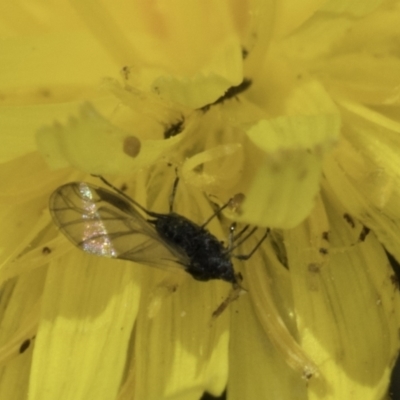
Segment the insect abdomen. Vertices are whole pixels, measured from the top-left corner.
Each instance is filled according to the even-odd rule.
[[[171,245],[178,248],[186,254],[189,260],[189,264],[185,266],[187,272],[191,274],[196,280],[207,281],[213,279],[219,279],[234,283],[236,282],[232,263],[226,253],[226,250],[220,241],[208,231],[189,220],[175,213],[172,213],[164,215],[160,215],[154,223],[157,231],[160,236]]]

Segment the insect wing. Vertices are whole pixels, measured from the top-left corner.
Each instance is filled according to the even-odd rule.
[[[55,222],[60,229],[69,240],[85,252],[105,257],[119,258],[159,267],[171,266],[171,262],[182,264],[187,263],[186,256],[162,241],[153,226],[149,224],[127,199],[111,191],[83,182],[75,182],[59,187],[52,195],[50,199],[50,211]]]

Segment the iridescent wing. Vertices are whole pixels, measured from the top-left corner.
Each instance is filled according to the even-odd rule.
[[[85,252],[99,256],[123,259],[158,267],[165,267],[175,263],[182,265],[187,265],[188,261],[186,256],[181,252],[163,241],[153,226],[142,216],[131,202],[115,192],[83,182],[73,182],[60,187],[50,196],[49,208],[54,221],[59,228],[68,239]]]

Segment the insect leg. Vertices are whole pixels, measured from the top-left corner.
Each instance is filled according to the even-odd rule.
[[[172,213],[173,211],[173,205],[177,189],[178,183],[179,183],[179,179],[178,175],[177,175],[174,182],[171,194],[169,198],[169,212]],[[176,172],[177,174],[177,169]]]
[[[239,246],[246,241],[249,237],[255,233],[258,228],[259,227],[254,227],[246,236],[242,238],[239,242],[235,243],[233,247],[229,249],[229,253],[230,252]],[[245,231],[243,230],[239,233],[241,234]]]
[[[233,247],[234,239],[234,232],[236,228],[236,222],[233,222],[230,227],[229,230],[228,244],[228,248],[227,252],[230,252]]]
[[[237,299],[243,293],[247,291],[241,287],[239,283],[233,285],[232,289],[227,298],[219,305],[217,309],[213,312],[212,317],[214,319],[218,317],[223,313],[230,303],[231,303]]]
[[[262,243],[267,237],[270,230],[271,229],[267,228],[263,236],[251,251],[251,252],[246,255],[233,255],[231,256],[241,260],[248,260],[255,252],[260,246]],[[246,235],[245,239],[251,235],[250,234],[251,234],[255,232],[255,229],[254,229],[247,235]],[[241,243],[243,243],[243,240],[241,240],[235,247],[235,248]]]
[[[234,236],[233,241],[235,241],[239,239],[242,235],[250,226],[251,225],[246,225],[241,231]]]
[[[229,236],[228,240],[229,244],[228,246],[227,253],[228,253],[237,246],[234,246],[234,242],[240,238],[243,234],[249,227],[249,225],[246,225],[240,232],[235,235],[234,234],[237,226],[236,222],[233,222],[230,227],[229,230]],[[241,243],[240,241],[239,245]]]

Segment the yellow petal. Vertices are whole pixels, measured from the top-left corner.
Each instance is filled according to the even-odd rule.
[[[15,258],[23,252],[35,238],[38,233],[35,225],[40,225],[44,228],[43,223],[45,219],[40,218],[43,212],[44,204],[42,196],[39,200],[35,199],[24,202],[16,202],[12,205],[1,204],[0,220],[2,228],[0,235],[0,258],[2,267],[9,259]],[[47,223],[49,219],[47,215]]]
[[[81,100],[75,102],[69,102],[58,104],[39,104],[34,100],[32,105],[11,105],[0,107],[0,115],[3,130],[2,135],[3,145],[0,151],[0,160],[2,163],[16,159],[15,158],[37,150],[35,136],[37,130],[46,124],[55,120],[62,121],[67,119],[67,117],[76,112],[77,107],[81,105]],[[94,100],[96,107],[102,110],[109,108],[110,103],[109,99],[99,98]],[[28,96],[23,98],[26,99],[30,97]]]
[[[395,45],[396,39],[399,35],[400,31],[399,19],[400,9],[398,3],[393,3],[391,7],[381,7],[374,12],[362,18],[353,21],[351,28],[347,30],[341,41],[338,43],[337,52],[343,54],[359,53],[361,51],[365,54],[373,54],[379,58],[382,56],[396,55],[395,50]]]
[[[120,65],[136,66],[144,69],[150,84],[145,89],[143,80],[140,89],[149,91],[155,89],[167,98],[195,108],[213,101],[231,86],[239,84],[243,78],[242,69],[242,50],[234,16],[237,9],[243,12],[242,16],[251,17],[251,13],[238,4],[197,1],[189,3],[181,0],[153,3],[138,1],[117,6],[85,0],[72,2],[98,39]]]
[[[280,1],[276,3],[276,24],[274,28],[274,36],[278,38],[284,37],[298,27],[312,16],[326,1],[322,0],[310,0],[299,2],[291,0]]]
[[[296,32],[296,34],[290,35],[282,41],[278,41],[274,47],[278,52],[282,53],[290,60],[292,60],[291,64],[292,68],[302,68],[311,73],[317,64],[328,54],[347,33],[350,28],[353,24],[350,18],[334,16],[324,13],[318,13],[307,23],[302,25]],[[315,63],[303,65],[303,62],[307,62],[311,60]]]
[[[345,130],[346,136],[341,140],[337,149],[326,161],[324,168],[324,173],[328,180],[331,187],[347,210],[375,232],[379,239],[396,258],[400,257],[398,245],[400,238],[400,227],[398,223],[400,212],[400,206],[398,201],[400,168],[398,161],[398,155],[400,144],[398,138],[400,127],[399,123],[370,110],[352,103],[343,103],[350,112],[345,114],[347,120],[352,126]]]
[[[236,47],[240,50],[240,44],[235,29],[233,17],[235,6],[229,3],[217,3],[210,1],[195,1],[190,3],[180,0],[165,2],[151,2],[139,0],[129,3],[121,3],[117,5],[109,1],[101,4],[88,0],[83,1],[73,1],[72,3],[99,40],[118,61],[119,65],[129,65],[136,64],[139,60],[146,65],[162,67],[167,71],[187,75],[199,70],[219,53],[224,52],[228,49],[232,41],[236,41]],[[215,67],[215,71],[225,72],[229,70],[226,57],[221,57]],[[241,5],[235,7],[242,9]]]
[[[44,0],[30,0],[29,5],[23,2],[15,2],[7,4],[3,3],[0,6],[0,33],[2,37],[10,37],[40,35],[51,33],[84,29],[84,26],[77,15],[75,11],[67,1],[62,0],[51,2]]]
[[[43,399],[70,398],[75,400],[93,398],[114,399],[118,391],[124,369],[126,353],[134,320],[137,314],[140,290],[132,276],[133,264],[123,263],[91,257],[74,250],[70,255],[52,263],[48,273],[43,296],[42,313],[33,357],[29,391],[29,400]]]
[[[111,107],[115,107],[115,99],[103,96],[99,97],[98,93],[76,90],[74,89],[72,93],[67,90],[59,92],[56,90],[51,89],[50,99],[43,100],[36,89],[32,89],[33,93],[28,90],[23,90],[15,99],[7,99],[7,105],[0,107],[0,113],[1,125],[3,130],[2,135],[3,145],[0,150],[0,161],[3,163],[37,150],[36,133],[42,127],[50,122],[57,121],[65,121],[72,114],[76,113],[77,108],[82,105],[81,97],[90,98],[97,109],[107,114]],[[77,99],[70,101],[71,97]]]
[[[32,272],[25,274],[17,279],[11,280],[1,286],[3,294],[1,302],[1,330],[0,363],[2,368],[0,382],[0,396],[4,398],[21,399],[27,399],[30,369],[32,353],[35,343],[35,337],[39,315],[39,303],[46,275],[46,269],[42,268]],[[21,347],[24,342],[25,347]]]
[[[165,140],[149,140],[141,141],[140,138],[111,124],[108,120],[104,118],[90,105],[86,104],[81,109],[79,118],[71,118],[68,124],[64,127],[58,124],[54,126],[41,129],[37,135],[38,146],[51,168],[60,168],[68,166],[72,166],[88,173],[97,174],[125,174],[131,172],[140,167],[153,163],[162,153],[180,140],[179,136]],[[126,149],[126,141],[133,136],[138,144],[138,154],[133,157]]]
[[[154,287],[155,282],[160,282],[161,278],[155,279],[157,271],[147,271],[150,275],[144,290],[149,294],[143,300],[137,322],[135,344],[132,367],[135,374],[134,397],[152,400],[165,399],[199,399],[205,390],[215,395],[220,395],[225,388],[228,376],[228,344],[229,340],[228,319],[228,311],[213,321],[212,313],[225,298],[230,289],[228,284],[220,282],[197,283],[188,275],[174,291],[162,281],[158,286]]]
[[[359,17],[367,14],[376,9],[382,3],[382,0],[368,0],[360,2],[351,2],[344,0],[328,0],[321,8],[322,11],[327,11],[336,13],[340,14],[345,13]]]
[[[94,39],[87,33],[78,33],[68,32],[64,33],[38,36],[32,36],[3,40],[0,45],[3,61],[0,67],[0,86],[2,90],[3,96],[7,97],[9,91],[12,97],[28,88],[35,88],[39,94],[44,91],[51,97],[53,88],[60,88],[67,87],[70,95],[89,88],[94,85],[98,85],[99,80],[105,76],[115,74],[116,66],[108,57]],[[77,62],[77,60],[85,60],[85,62]],[[90,50],[90,57],[87,56]]]
[[[154,80],[153,87],[156,88],[165,99],[196,109],[208,104],[212,103],[222,95],[232,86],[238,85],[241,81],[242,76],[241,71],[238,75],[238,79],[234,81],[225,79],[215,74],[198,74],[188,79],[180,79],[173,76],[168,76],[157,74]],[[237,63],[241,64],[241,53],[231,56],[232,63]]]
[[[330,58],[321,68],[324,80],[335,94],[350,98],[354,101],[366,104],[400,104],[400,59],[389,56],[377,58],[375,54],[366,54],[354,53]]]
[[[25,356],[16,358],[8,363],[7,368],[3,368],[1,372],[2,375],[0,379],[0,395],[4,398],[11,398],[17,400],[25,400],[27,397],[29,378],[31,354],[31,350],[27,350]]]
[[[318,191],[324,153],[328,151],[339,135],[339,119],[335,108],[323,90],[318,85],[312,84],[301,86],[298,91],[294,93],[287,106],[291,113],[299,115],[262,120],[248,129],[246,133],[250,139],[264,154],[262,165],[257,172],[246,196],[246,201],[243,205],[243,213],[238,219],[258,225],[286,228],[293,227],[306,218],[314,204],[314,197]],[[325,111],[319,114],[320,109]]]
[[[58,186],[60,181],[66,177],[69,171],[58,171],[50,174],[48,167],[39,153],[34,152],[7,162],[0,165],[0,203],[14,205],[18,204],[22,205],[38,197],[42,197]],[[38,207],[43,207],[43,202]]]
[[[280,237],[271,232],[273,246],[267,242],[246,263],[247,268],[243,268],[244,284],[252,301],[255,314],[266,335],[266,339],[274,348],[273,354],[280,351],[281,357],[285,364],[295,371],[299,378],[308,379],[319,375],[318,368],[302,348],[297,341],[298,334],[296,325],[291,282],[291,276],[287,266],[278,260],[278,253],[283,262],[284,256],[281,247],[277,252],[277,242],[273,240]],[[243,244],[242,253],[249,254],[257,242],[254,237]],[[285,374],[288,378],[291,374],[286,370]]]
[[[242,297],[232,306],[235,310],[232,316],[230,348],[232,356],[230,360],[230,376],[228,387],[229,398],[234,400],[253,399],[273,399],[277,398],[290,400],[294,399],[307,400],[306,383],[299,372],[290,368],[283,359],[281,354],[267,338],[264,331],[258,322],[248,295]]]
[[[399,348],[398,328],[399,314],[399,292],[393,285],[391,277],[393,273],[383,249],[372,233],[366,238],[365,243],[357,243],[357,237],[363,226],[356,224],[354,229],[341,217],[345,211],[334,198],[332,193],[329,189],[324,197],[327,217],[321,204],[306,222],[285,234],[285,241],[287,245],[289,266],[292,276],[293,291],[297,322],[302,346],[317,364],[321,372],[321,379],[310,379],[309,384],[309,399],[330,399],[347,398],[350,392],[353,399],[381,398],[385,393],[390,377],[391,367]],[[328,236],[321,231],[322,226],[321,221],[328,217],[330,226]],[[322,241],[326,250],[320,250]]]

